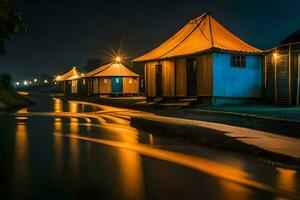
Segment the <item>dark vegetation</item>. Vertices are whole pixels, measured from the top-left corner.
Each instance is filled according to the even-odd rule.
[[[0,75],[0,110],[6,110],[13,109],[15,108],[28,106],[32,104],[34,102],[33,101],[19,94],[18,93],[11,83],[11,76],[7,75],[8,74],[4,74]]]

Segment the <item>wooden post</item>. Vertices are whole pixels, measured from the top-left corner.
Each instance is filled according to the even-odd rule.
[[[297,76],[297,95],[296,102],[296,106],[299,106],[299,99],[300,85],[300,65],[299,67],[300,63],[300,55],[298,52],[297,58],[298,56],[297,61],[298,59],[297,68],[297,73],[298,71]]]
[[[292,104],[292,98],[291,83],[291,44],[289,44],[289,48],[288,59],[288,88],[289,86],[288,90],[289,106],[293,105]]]
[[[148,90],[147,76],[148,65],[146,62],[144,65],[144,84],[143,82],[144,86],[143,84],[144,88],[144,92],[147,100],[148,100],[148,92],[147,88]]]
[[[275,100],[275,104],[279,103],[278,102],[277,93],[277,52],[275,48],[275,53],[274,60],[275,58],[274,69],[274,89],[275,91],[274,90]]]

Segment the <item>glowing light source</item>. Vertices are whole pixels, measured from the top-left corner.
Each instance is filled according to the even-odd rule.
[[[48,83],[48,80],[44,80],[44,83]]]
[[[37,82],[37,78],[34,78],[34,82],[36,83]]]
[[[29,81],[29,84],[32,84],[32,81]]]
[[[57,81],[60,81],[61,80],[61,76],[58,75],[56,78]]]
[[[28,83],[25,79],[25,81],[23,81],[23,83],[26,87],[28,84]]]
[[[21,84],[18,82],[16,82],[16,85],[19,86]]]
[[[122,58],[119,56],[117,56],[115,60],[117,61],[115,62],[119,62],[117,63],[121,62]]]
[[[273,53],[273,56],[276,60],[278,57],[278,53],[274,52],[276,53]]]

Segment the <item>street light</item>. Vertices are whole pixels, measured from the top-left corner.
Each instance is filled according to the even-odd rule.
[[[119,56],[118,55],[115,59],[117,63],[121,62],[122,58]]]
[[[44,83],[47,84],[48,82],[48,80],[44,80]]]
[[[34,82],[36,83],[37,82],[37,78],[34,78]]]
[[[25,81],[23,81],[23,83],[26,87],[28,84],[28,83],[25,79]]]

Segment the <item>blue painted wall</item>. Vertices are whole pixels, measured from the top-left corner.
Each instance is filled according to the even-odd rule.
[[[248,97],[252,98],[256,98],[261,97],[262,85],[262,56],[256,55],[246,55],[246,68],[231,67],[231,53],[213,52],[213,96],[218,97],[243,98]]]

